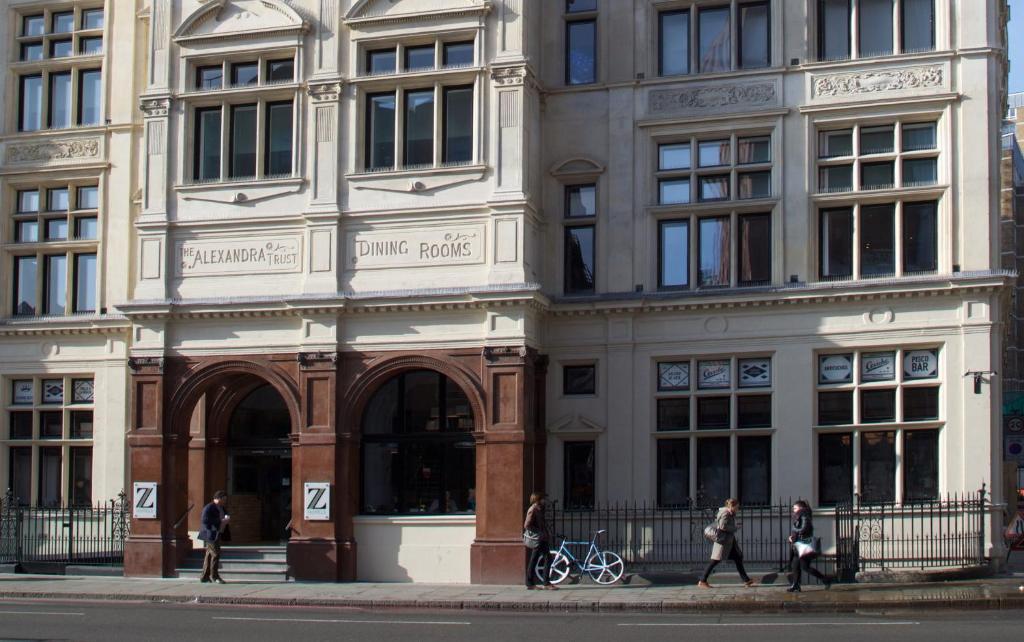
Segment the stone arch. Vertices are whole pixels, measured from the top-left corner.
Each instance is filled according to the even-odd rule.
[[[212,18],[218,18],[231,5],[237,3],[233,0],[209,0],[183,19],[173,36],[174,40],[186,39],[193,35],[206,21]],[[291,29],[308,29],[308,21],[287,3],[281,0],[255,0],[255,4],[259,5],[265,10],[280,14],[278,20],[284,19],[287,25],[276,25],[278,29],[282,28]]]

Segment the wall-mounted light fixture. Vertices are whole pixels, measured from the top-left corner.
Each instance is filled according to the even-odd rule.
[[[995,371],[986,370],[986,371],[967,371],[964,376],[972,376],[974,385],[974,394],[981,394],[981,386],[984,380],[984,375],[989,375],[993,377],[998,375]]]

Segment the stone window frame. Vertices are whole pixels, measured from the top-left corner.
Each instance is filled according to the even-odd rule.
[[[935,343],[920,344],[884,345],[867,347],[831,348],[814,351],[814,389],[811,426],[814,439],[814,496],[816,505],[821,505],[820,459],[818,442],[821,435],[852,435],[852,489],[854,494],[861,494],[861,439],[863,434],[895,432],[894,494],[897,502],[903,500],[905,493],[903,460],[905,433],[911,431],[939,431],[938,489],[943,487],[942,454],[942,441],[947,425],[944,403],[947,397],[947,378],[950,373],[944,345]],[[938,416],[934,419],[904,421],[904,390],[911,388],[938,388]],[[863,391],[893,390],[895,395],[894,422],[862,422],[861,398]],[[852,397],[852,423],[836,424],[821,424],[819,413],[819,393],[850,392]],[[931,378],[905,378],[903,371],[903,358],[908,351],[937,351],[938,375]],[[879,353],[895,353],[895,371],[893,380],[863,381],[862,364],[864,356]],[[831,355],[852,355],[852,373],[850,382],[834,383],[821,383],[819,371],[821,359]]]
[[[45,181],[37,182],[16,182],[9,184],[8,217],[3,232],[7,250],[5,260],[14,274],[14,265],[18,258],[31,256],[36,258],[36,287],[35,291],[36,309],[34,315],[18,315],[15,308],[17,289],[16,279],[10,279],[3,310],[11,316],[31,317],[46,316],[46,281],[45,260],[51,256],[66,256],[66,292],[64,317],[76,314],[94,314],[103,312],[103,265],[102,256],[104,217],[102,213],[104,200],[104,182],[98,177],[76,177],[64,182]],[[82,255],[95,255],[96,281],[94,285],[95,299],[93,308],[76,312],[77,270],[76,257]],[[67,189],[69,209],[50,211],[47,205],[50,190]],[[97,187],[97,208],[78,208],[79,189],[84,187]],[[68,234],[65,239],[47,240],[46,231],[48,222],[66,220]],[[21,193],[38,191],[39,205],[36,211],[18,212]],[[76,239],[79,222],[86,219],[95,220],[96,238]],[[32,222],[36,224],[36,241],[18,241],[19,224]]]
[[[814,130],[813,147],[816,195],[855,193],[873,193],[881,191],[908,190],[941,186],[946,178],[943,165],[943,133],[941,119],[916,116],[884,118],[855,122],[822,124]],[[936,179],[932,182],[904,184],[903,177],[904,161],[935,159],[936,166]],[[935,144],[934,148],[903,150],[903,133],[906,128],[923,125],[935,125]],[[862,151],[862,134],[865,129],[893,127],[893,149],[888,152]],[[893,183],[887,185],[863,186],[863,165],[875,163],[893,163]],[[822,137],[831,133],[842,133],[848,131],[852,138],[851,153],[844,155],[822,155]],[[843,168],[848,166],[851,170],[851,184],[849,188],[830,189],[823,186],[822,171],[829,168]]]
[[[94,373],[77,372],[71,373],[17,375],[6,374],[0,378],[0,402],[4,411],[0,415],[0,468],[5,488],[11,480],[12,448],[31,448],[31,496],[27,502],[34,506],[38,505],[40,490],[40,448],[59,448],[61,452],[61,508],[69,505],[72,480],[72,450],[78,448],[89,448],[93,453],[96,434],[96,378]],[[11,439],[12,412],[30,412],[32,416],[32,434],[30,439]],[[40,415],[46,412],[60,412],[62,417],[62,434],[60,438],[43,438],[40,433],[41,420]],[[91,437],[72,438],[72,412],[88,412],[92,414],[93,432]],[[63,397],[61,403],[43,403],[42,382],[60,380],[63,385]],[[31,381],[33,388],[33,401],[29,404],[15,404],[13,396],[13,388],[16,381]],[[91,401],[76,403],[74,395],[75,381],[93,381],[93,396]],[[18,498],[24,502],[25,498]]]
[[[782,40],[772,35],[780,32],[782,22],[777,20],[777,13],[781,19],[781,13],[776,0],[666,0],[652,2],[649,6],[649,22],[652,34],[649,58],[651,62],[649,72],[651,77],[668,79],[701,76],[713,77],[717,74],[732,74],[740,72],[761,72],[778,66],[779,56],[776,52],[776,40]],[[730,7],[730,64],[728,70],[703,72],[699,68],[700,57],[699,46],[699,13],[702,9],[726,7]],[[742,6],[752,4],[768,4],[768,39],[767,43],[768,65],[761,67],[742,67],[740,53],[742,31],[740,26],[739,11]],[[662,74],[661,18],[662,14],[688,10],[689,19],[688,48],[688,72],[681,74]]]
[[[591,87],[602,82],[602,75],[603,67],[600,63],[603,48],[601,38],[603,22],[601,18],[601,0],[596,0],[594,9],[570,11],[568,2],[563,2],[560,13],[561,21],[560,38],[561,36],[562,66],[561,83],[567,88],[584,87]],[[593,80],[586,82],[571,82],[570,78],[571,72],[569,54],[569,32],[570,26],[578,23],[589,23],[593,25],[594,43],[593,57],[594,61]]]
[[[903,0],[893,0],[893,51],[889,54],[874,56],[860,56],[859,51],[859,0],[848,0],[848,20],[849,54],[844,57],[823,58],[822,54],[823,30],[820,6],[821,0],[808,0],[808,22],[814,35],[808,40],[808,55],[810,60],[825,64],[855,60],[871,60],[893,56],[901,56],[932,53],[948,47],[947,25],[948,23],[946,3],[933,0],[932,9],[933,22],[932,49],[904,51],[904,35],[902,29],[903,13],[902,6]]]
[[[739,459],[740,439],[744,437],[766,437],[773,440],[777,431],[776,372],[777,359],[772,351],[760,352],[679,356],[666,355],[653,358],[651,376],[653,381],[650,410],[652,419],[650,425],[654,465],[651,466],[656,502],[660,503],[661,475],[658,445],[661,441],[688,440],[690,504],[697,500],[697,474],[699,440],[711,438],[728,438],[730,443],[730,497],[737,497],[740,493]],[[739,397],[771,396],[771,426],[739,428]],[[720,429],[699,429],[698,399],[716,397],[729,397],[729,427]],[[659,401],[665,399],[689,399],[689,419],[687,428],[659,430]],[[699,364],[706,361],[729,361],[730,382],[727,388],[701,388],[697,380]],[[771,364],[770,383],[765,386],[741,386],[739,380],[739,363],[749,359],[768,359]],[[664,389],[660,388],[659,365],[668,363],[689,363],[689,383],[686,388]],[[769,461],[769,485],[774,486],[774,471]],[[770,502],[773,493],[770,487],[768,496]]]

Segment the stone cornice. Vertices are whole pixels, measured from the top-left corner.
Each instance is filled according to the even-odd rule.
[[[109,335],[126,334],[130,332],[131,324],[128,318],[122,315],[82,315],[78,316],[46,317],[16,318],[0,319],[0,336],[6,337],[19,336],[58,336],[81,335]]]
[[[352,28],[356,29],[364,27],[397,24],[407,22],[435,22],[439,20],[475,15],[487,15],[493,7],[491,0],[486,0],[479,5],[441,9],[425,13],[401,13],[377,15],[361,15],[369,3],[364,0],[354,4],[352,8],[343,20],[343,23]]]

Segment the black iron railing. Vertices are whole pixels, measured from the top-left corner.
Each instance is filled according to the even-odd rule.
[[[129,508],[125,494],[121,492],[117,498],[91,506],[73,506],[54,508],[21,506],[10,490],[0,501],[0,563],[23,565],[51,565],[61,567],[69,565],[118,565],[124,562],[124,544],[129,532]]]

